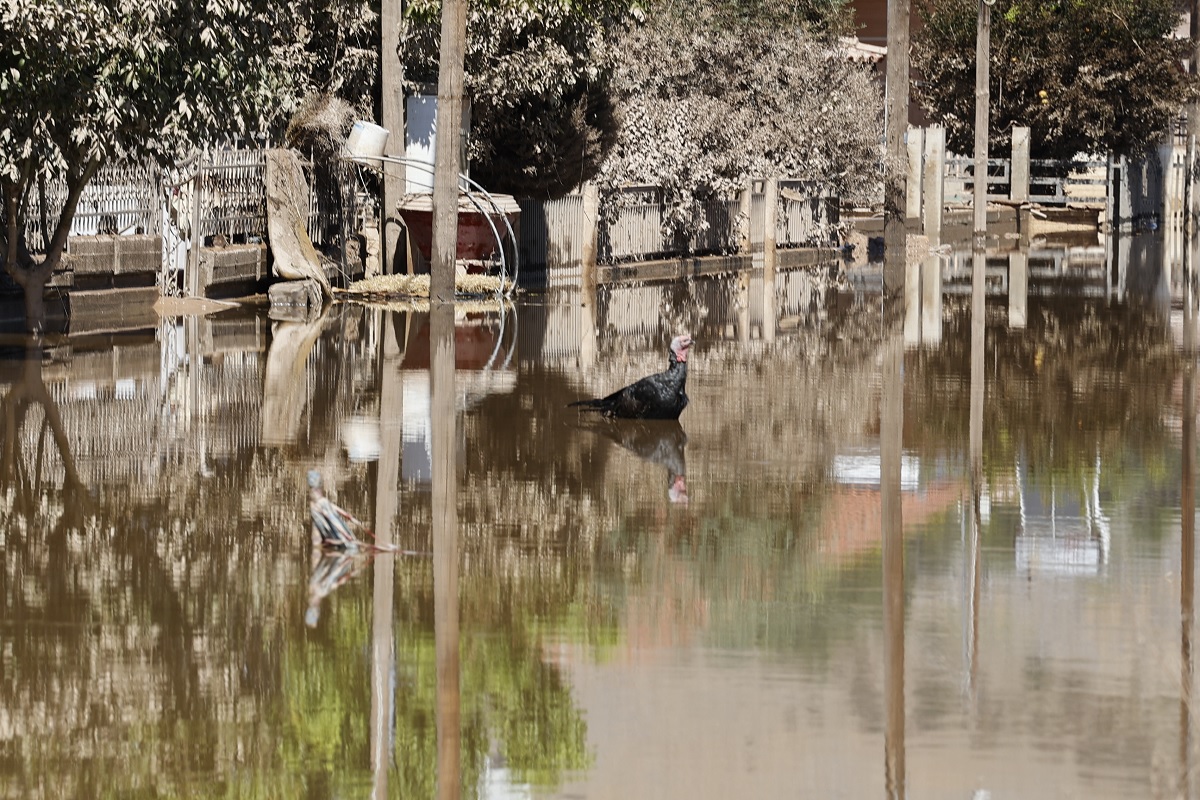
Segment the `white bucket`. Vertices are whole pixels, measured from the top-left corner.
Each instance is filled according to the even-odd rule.
[[[377,160],[383,155],[390,132],[385,128],[370,122],[360,120],[355,122],[346,142],[346,148],[350,157],[356,160]]]

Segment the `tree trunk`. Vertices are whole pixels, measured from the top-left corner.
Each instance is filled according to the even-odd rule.
[[[25,224],[23,204],[19,202],[24,187],[32,177],[32,170],[28,170],[20,183],[7,180],[3,181],[5,230],[0,239],[4,251],[2,267],[24,291],[25,301],[26,329],[37,334],[45,329],[45,314],[44,291],[65,250],[70,230],[82,192],[101,166],[101,161],[95,157],[86,163],[81,171],[69,165],[66,176],[68,193],[53,236],[47,243],[44,259],[35,265],[25,245]]]
[[[35,280],[36,276],[31,272],[23,283],[26,330],[31,333],[43,333],[46,326],[44,292],[48,280]]]

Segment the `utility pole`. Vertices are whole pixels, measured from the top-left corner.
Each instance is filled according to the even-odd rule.
[[[1187,128],[1186,159],[1187,169],[1185,194],[1189,200],[1185,211],[1185,227],[1192,235],[1187,246],[1191,246],[1197,235],[1197,225],[1200,214],[1200,199],[1196,195],[1194,178],[1196,173],[1197,143],[1200,139],[1200,100],[1193,100],[1187,107]],[[1200,74],[1200,0],[1192,0],[1190,11],[1190,35],[1191,51],[1189,61],[1189,72],[1193,75]]]
[[[910,57],[909,42],[910,0],[888,0],[887,8],[886,127],[886,156],[884,202],[885,228],[884,233],[885,255],[884,286],[885,294],[902,291],[906,258],[907,150],[905,139],[908,123]]]
[[[974,159],[974,190],[973,194],[975,251],[980,253],[983,248],[987,221],[988,153],[990,118],[990,12],[995,0],[979,0],[976,57],[975,126]]]
[[[443,0],[437,115],[439,122],[435,145],[435,170],[432,209],[433,213],[430,298],[435,303],[454,303],[460,158],[462,143],[461,121],[463,117],[464,67],[466,28],[466,0]]]
[[[398,55],[399,31],[403,10],[403,0],[381,0],[381,30],[380,62],[381,66],[381,125],[390,132],[384,155],[398,157],[405,156],[405,126],[403,81],[404,71]],[[382,274],[390,274],[396,271],[394,261],[401,228],[397,208],[405,187],[405,167],[394,161],[385,161],[383,165],[384,183],[380,214],[380,266]]]

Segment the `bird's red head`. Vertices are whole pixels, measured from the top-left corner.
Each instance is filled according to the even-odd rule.
[[[675,337],[671,343],[670,348],[679,362],[686,363],[690,347],[693,345],[694,341],[690,335],[685,333]]]

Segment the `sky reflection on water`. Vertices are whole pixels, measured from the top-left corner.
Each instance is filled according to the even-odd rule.
[[[0,795],[18,797],[196,793],[235,796],[736,797],[1001,796],[1193,796],[1192,613],[1194,569],[1195,293],[1160,238],[1138,237],[1121,246],[992,254],[978,275],[969,259],[946,257],[910,275],[906,309],[884,308],[863,274],[835,280],[830,270],[779,273],[773,298],[764,300],[761,276],[729,276],[663,285],[602,286],[594,299],[564,287],[529,296],[502,313],[471,311],[437,323],[426,313],[341,305],[316,322],[274,322],[250,312],[165,321],[160,330],[7,349],[0,363],[0,564],[0,755]],[[611,424],[566,406],[665,367],[669,338],[685,328],[697,338],[681,423]],[[331,495],[386,541],[433,557],[379,556],[356,563],[310,560],[305,472],[320,469]]]

